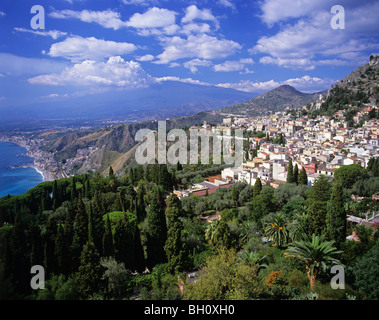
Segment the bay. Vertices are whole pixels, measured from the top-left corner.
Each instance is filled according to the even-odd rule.
[[[43,176],[35,169],[31,167],[22,167],[28,165],[33,164],[33,158],[31,158],[26,155],[27,149],[13,143],[0,141],[0,197],[8,195],[17,195],[22,194],[42,182],[43,182]]]

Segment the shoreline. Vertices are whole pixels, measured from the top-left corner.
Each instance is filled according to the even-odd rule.
[[[37,165],[36,164],[36,160],[37,158],[32,151],[31,151],[29,146],[25,143],[19,143],[19,142],[6,139],[0,139],[0,142],[7,142],[24,148],[28,151],[23,155],[25,155],[33,160],[33,163],[21,165],[22,166],[14,166],[17,167],[28,167],[32,168],[39,173],[42,177],[42,182],[51,181],[55,180],[52,176],[52,175],[49,171],[44,169]]]

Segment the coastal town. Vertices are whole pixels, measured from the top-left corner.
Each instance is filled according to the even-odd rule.
[[[48,152],[43,150],[43,147],[46,142],[46,139],[33,139],[29,138],[24,134],[19,134],[15,135],[4,135],[0,136],[0,141],[9,142],[19,145],[27,149],[26,155],[31,158],[33,158],[33,163],[26,165],[35,169],[43,176],[43,181],[51,181],[72,176],[72,169],[83,164],[88,157],[95,149],[91,147],[87,149],[81,149],[77,150],[76,156],[65,161],[57,161],[55,158],[55,153]]]
[[[244,181],[251,185],[259,178],[263,184],[268,184],[275,188],[286,182],[288,166],[291,158],[294,167],[297,164],[299,170],[306,169],[309,186],[320,175],[332,177],[335,170],[343,165],[356,164],[366,167],[370,158],[378,156],[379,140],[379,119],[364,120],[368,113],[378,107],[371,105],[366,105],[353,117],[353,127],[345,120],[345,111],[341,110],[335,113],[333,117],[323,116],[312,118],[295,116],[287,110],[264,116],[250,117],[242,117],[238,115],[226,115],[221,124],[213,126],[204,122],[201,127],[192,126],[192,129],[202,129],[212,132],[222,132],[227,135],[232,135],[233,130],[242,129],[247,132],[248,145],[244,158],[244,162],[241,166],[225,168],[220,174],[219,178],[212,182],[207,181],[208,185],[196,185],[187,190],[176,190],[179,196],[187,195],[196,190],[208,189],[234,182]],[[0,140],[15,143],[28,149],[28,156],[34,158],[34,163],[30,165],[40,172],[46,181],[69,177],[75,174],[75,169],[80,168],[88,158],[97,148],[78,149],[74,157],[60,161],[55,160],[55,153],[44,151],[43,147],[47,142],[44,138],[30,139],[24,134],[0,136]],[[314,101],[314,107],[318,108],[323,102],[324,97],[320,96],[318,101]],[[302,108],[296,111],[301,114]],[[307,106],[302,107],[305,111]]]

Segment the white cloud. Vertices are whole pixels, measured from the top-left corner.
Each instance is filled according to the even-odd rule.
[[[187,35],[194,34],[200,34],[209,33],[211,32],[211,28],[209,24],[205,23],[190,23],[183,25],[180,31],[180,32]]]
[[[146,55],[138,57],[139,58],[135,58],[139,61],[143,61],[141,62],[150,61],[151,61],[155,59],[155,57],[154,56],[150,54],[146,54]]]
[[[225,61],[224,63],[218,64],[217,64],[213,67],[214,71],[219,72],[225,72],[238,71],[242,71],[245,67],[245,65],[250,64],[254,64],[254,63],[253,59],[249,58],[245,59],[243,59],[231,61]]]
[[[34,30],[22,28],[15,27],[14,30],[20,32],[24,32],[31,33],[37,35],[44,36],[48,36],[55,40],[60,37],[67,35],[67,32],[62,32],[57,30],[41,31]]]
[[[182,23],[189,23],[195,20],[208,21],[209,21],[213,22],[216,26],[218,29],[219,23],[216,17],[212,14],[211,10],[207,9],[198,9],[196,5],[192,5],[186,8],[186,13],[185,15],[181,20]]]
[[[169,26],[175,24],[175,18],[176,12],[167,9],[163,9],[155,7],[149,9],[144,13],[135,13],[129,20],[126,24],[131,27],[139,29],[152,28],[160,28]]]
[[[222,6],[230,8],[234,11],[236,11],[236,7],[234,3],[232,1],[226,0],[218,0],[217,3]]]
[[[186,39],[176,36],[170,38],[164,37],[160,38],[165,51],[156,57],[160,60],[155,63],[165,64],[183,58],[191,58],[206,59],[206,60],[218,58],[225,58],[233,54],[238,50],[241,49],[241,45],[231,40],[219,39],[206,34],[202,34],[197,36],[191,35]]]
[[[210,66],[211,64],[212,63],[208,60],[194,59],[189,61],[188,61],[183,64],[184,67],[188,69],[193,73],[195,73],[199,70],[198,69],[197,67],[202,66]]]
[[[274,89],[281,85],[286,84],[290,85],[296,88],[297,90],[305,92],[315,92],[324,90],[328,88],[335,83],[335,80],[329,79],[323,79],[316,77],[312,77],[308,75],[299,78],[295,78],[289,79],[282,81],[276,81],[272,79],[267,81],[259,82],[254,82],[250,80],[242,80],[236,83],[223,83],[217,84],[217,86],[226,88],[230,88],[241,91],[248,92],[263,92]]]
[[[79,36],[72,36],[60,42],[53,44],[47,54],[52,57],[62,57],[75,62],[90,59],[101,59],[116,55],[121,55],[130,53],[136,50],[138,48],[133,44],[124,42],[120,43],[121,42],[108,41],[91,37],[87,38],[83,38]]]
[[[309,91],[316,90],[314,91],[323,90],[333,85],[336,81],[331,79],[323,79],[316,77],[312,77],[308,75],[306,75],[300,78],[295,78],[289,79],[283,82],[282,84],[287,84],[292,86],[298,89],[299,90],[305,90]]]
[[[126,22],[122,21],[119,13],[109,9],[105,11],[99,11],[81,10],[83,11],[64,10],[56,11],[49,13],[49,16],[54,18],[61,19],[69,19],[71,18],[78,19],[84,22],[91,23],[96,23],[106,28],[111,28],[117,30],[121,28],[126,27]]]
[[[28,79],[29,83],[34,84],[58,86],[58,85],[67,86],[97,86],[110,86],[131,88],[146,87],[151,80],[149,75],[147,75],[138,62],[130,61],[126,61],[118,56],[110,57],[107,62],[97,62],[93,60],[87,60],[70,67],[65,68],[61,73],[57,73],[41,75]]]
[[[377,13],[379,9],[379,3],[372,0],[365,2],[359,2],[348,0],[344,2],[346,26],[344,30],[336,30],[331,28],[330,23],[332,16],[330,9],[335,3],[329,0],[314,1],[302,0],[289,2],[282,0],[266,0],[261,4],[262,13],[261,17],[262,21],[268,24],[278,23],[279,31],[274,35],[261,37],[249,52],[253,54],[258,53],[267,54],[259,60],[265,64],[274,64],[284,68],[311,70],[320,65],[327,65],[331,64],[356,66],[366,62],[368,54],[379,49],[379,44],[371,39],[379,34],[377,26]],[[283,24],[283,21],[290,20],[295,20],[290,24]]]
[[[281,85],[277,82],[273,80],[271,80],[263,82],[253,82],[249,80],[241,80],[240,82],[234,83],[221,83],[216,86],[221,87],[234,89],[240,91],[248,92],[252,92],[265,91],[273,89]]]
[[[148,5],[152,3],[156,3],[158,1],[156,0],[121,0],[124,4],[129,5]]]
[[[0,12],[0,16],[6,16],[6,13],[5,13],[1,11]]]
[[[176,81],[180,82],[193,84],[207,86],[212,86],[211,84],[197,80],[190,78],[181,78],[174,76],[167,76],[165,77],[159,77],[155,78],[155,81],[159,83],[159,82],[172,81]]]

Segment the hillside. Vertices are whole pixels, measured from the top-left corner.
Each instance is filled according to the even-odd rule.
[[[362,109],[379,104],[379,55],[375,56],[371,56],[368,63],[358,68],[332,86],[327,95],[326,99],[319,108],[313,106],[310,110],[312,116],[323,115],[333,116],[337,111],[342,110],[345,116],[345,119],[351,123],[354,116]]]
[[[220,111],[227,113],[251,116],[255,116],[272,112],[282,111],[288,108],[292,109],[299,108],[318,99],[320,94],[326,94],[326,91],[319,92],[311,94],[301,92],[288,85],[282,85],[277,88],[273,89],[245,102],[235,104],[231,106],[221,109]]]
[[[157,121],[152,120],[135,123],[114,125],[99,129],[87,131],[74,132],[58,137],[45,146],[45,151],[55,152],[55,159],[59,161],[75,157],[77,150],[92,147],[97,148],[77,171],[77,173],[83,173],[95,170],[106,174],[108,168],[112,165],[116,173],[122,173],[123,169],[133,164],[133,156],[136,143],[134,138],[135,134],[139,129],[144,128],[155,130],[157,129]],[[166,119],[167,129],[176,128],[187,128],[194,125],[201,125],[205,121],[210,124],[216,124],[221,123],[224,117],[229,114],[245,116],[255,116],[283,110],[287,108],[296,108],[301,107],[317,99],[320,93],[310,94],[300,92],[288,85],[284,85],[247,101],[217,110],[204,111],[184,116],[174,116],[178,113],[175,111],[170,118],[161,116],[159,119]]]
[[[379,55],[373,56],[373,54],[370,58],[368,63],[358,68],[342,79],[337,82],[331,89],[334,89],[338,87],[350,92],[355,93],[361,92],[366,95],[369,101],[366,103],[375,104],[379,104]]]

